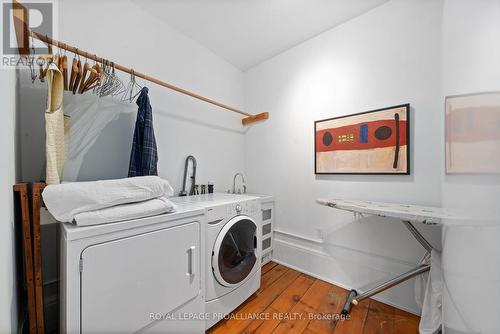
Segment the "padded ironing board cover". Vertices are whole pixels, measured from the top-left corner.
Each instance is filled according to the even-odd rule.
[[[429,224],[439,224],[445,219],[464,219],[464,216],[457,216],[449,210],[443,208],[412,205],[392,203],[388,203],[356,200],[328,199],[318,199],[316,203],[326,206],[342,210],[359,213],[399,219],[405,221]]]

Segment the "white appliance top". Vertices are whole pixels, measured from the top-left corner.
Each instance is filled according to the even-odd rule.
[[[259,198],[260,199],[262,203],[274,201],[274,196],[266,194],[259,194],[251,193],[247,193],[247,195],[251,196],[255,196]]]
[[[70,223],[63,223],[63,232],[68,240],[72,240],[90,237],[124,230],[143,226],[176,221],[180,219],[200,216],[204,215],[204,208],[195,205],[188,202],[183,203],[175,203],[176,211],[171,213],[129,220],[119,222],[88,226],[80,226]]]
[[[200,216],[205,214],[205,209],[216,206],[236,203],[254,200],[260,200],[260,197],[252,195],[245,195],[221,193],[215,193],[211,194],[199,195],[168,198],[176,205],[176,211],[171,213],[160,215],[112,223],[89,226],[79,226],[69,223],[63,223],[63,232],[66,236],[67,240],[75,240],[124,230],[144,226],[174,221],[185,218]]]
[[[241,194],[215,193],[209,194],[188,196],[176,197],[170,198],[171,201],[177,204],[190,203],[196,206],[203,208],[226,204],[231,204],[245,201],[256,200],[260,200],[260,198],[256,196]]]

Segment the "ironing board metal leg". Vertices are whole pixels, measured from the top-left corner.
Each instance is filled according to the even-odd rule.
[[[356,290],[351,290],[348,295],[345,303],[343,308],[341,312],[342,315],[348,315],[353,304],[353,302],[356,298],[358,295]]]
[[[412,223],[408,221],[403,222],[407,228],[412,234],[417,241],[430,253],[433,249],[432,245],[428,242],[422,234],[416,229]]]
[[[390,280],[383,283],[378,286],[371,289],[355,297],[352,301],[354,305],[363,300],[390,288],[425,272],[430,270],[430,265],[424,264],[412,269],[409,271],[397,276]]]
[[[361,301],[372,296],[388,289],[403,282],[430,270],[431,265],[425,263],[420,265],[373,288],[359,295],[356,290],[351,290],[347,298],[344,306],[342,312],[345,315],[349,314],[352,305],[356,305]],[[402,221],[414,237],[427,251],[422,260],[422,261],[427,262],[433,247],[425,238],[414,226],[410,221]]]

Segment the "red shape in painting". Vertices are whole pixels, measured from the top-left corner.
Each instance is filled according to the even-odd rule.
[[[386,119],[388,120],[382,120],[367,122],[316,131],[316,152],[326,152],[342,150],[360,150],[389,147],[396,146],[396,120]],[[399,120],[399,146],[406,146],[407,130],[407,124],[406,120]]]

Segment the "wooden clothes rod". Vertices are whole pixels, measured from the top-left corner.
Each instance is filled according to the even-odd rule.
[[[245,116],[242,120],[242,125],[247,125],[259,121],[268,119],[269,113],[265,112],[254,115],[205,97],[168,83],[114,62],[108,60],[67,44],[53,39],[47,36],[30,30],[27,24],[27,13],[26,8],[17,1],[13,0],[13,7],[19,11],[14,10],[14,23],[20,54],[27,54],[28,47],[26,47],[27,35],[31,36],[41,41],[73,53],[100,63],[113,63],[115,68],[123,72],[134,75],[143,79],[183,94],[211,104],[219,107]]]
[[[111,62],[104,58],[100,57],[67,44],[53,39],[49,37],[30,30],[29,34],[33,37],[44,42],[73,53],[100,63],[113,63],[115,68],[121,71],[135,76],[175,91],[192,97],[230,111],[238,113],[247,117],[242,119],[242,125],[247,125],[257,121],[268,119],[269,116],[267,112],[262,113],[255,115],[250,114],[227,105],[205,97],[168,83],[145,74],[126,67],[117,63]]]

